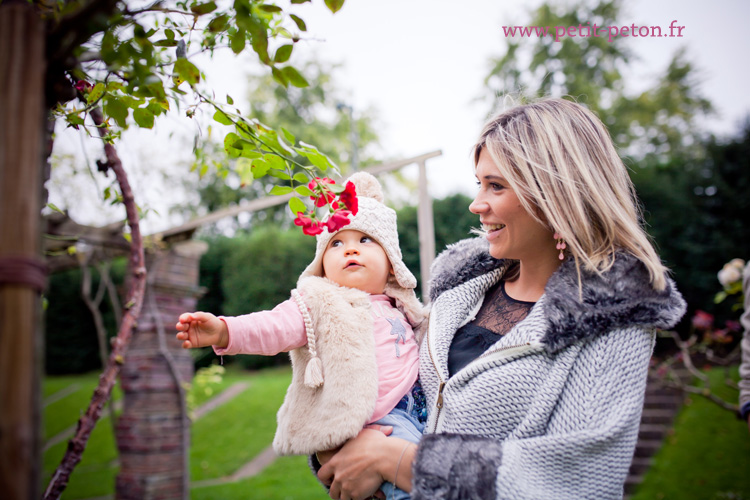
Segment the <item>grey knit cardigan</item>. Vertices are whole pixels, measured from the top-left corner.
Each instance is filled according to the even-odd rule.
[[[571,258],[550,278],[543,295],[526,317],[479,358],[449,378],[447,364],[448,352],[455,330],[475,317],[487,290],[501,279],[508,263],[491,258],[484,239],[468,239],[451,246],[437,258],[432,268],[430,325],[420,348],[420,379],[427,397],[429,420],[413,466],[412,500],[467,499],[543,500],[548,499],[618,499],[623,497],[623,486],[634,451],[642,409],[648,364],[654,344],[655,329],[673,327],[685,312],[685,303],[671,280],[663,292],[652,290],[645,266],[632,256],[618,254],[612,268],[602,276],[582,272],[582,302],[579,298],[578,275]]]

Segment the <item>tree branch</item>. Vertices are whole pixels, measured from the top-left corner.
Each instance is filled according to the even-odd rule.
[[[75,436],[69,441],[67,450],[44,495],[44,499],[58,499],[64,490],[73,470],[80,461],[91,432],[101,415],[103,408],[110,396],[134,328],[141,311],[146,283],[145,259],[137,209],[130,184],[116,150],[112,144],[105,143],[104,148],[108,165],[114,172],[120,187],[131,232],[130,268],[132,279],[125,305],[126,310],[118,334],[113,343],[112,351],[92,397],[91,403],[85,413],[79,420]],[[106,136],[109,132],[105,124],[101,109],[96,108],[89,111],[101,137]]]

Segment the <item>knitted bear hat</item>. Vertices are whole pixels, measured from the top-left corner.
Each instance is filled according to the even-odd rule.
[[[357,172],[347,179],[355,185],[358,199],[358,214],[350,217],[351,222],[339,230],[357,230],[371,237],[379,243],[384,250],[391,264],[397,284],[404,289],[410,290],[416,287],[416,279],[403,262],[398,238],[396,212],[383,204],[383,194],[381,186],[377,179],[369,173],[363,172]],[[309,276],[324,277],[322,261],[324,253],[330,240],[338,231],[331,233],[325,230],[317,236],[316,253],[314,259],[302,273],[300,279]]]

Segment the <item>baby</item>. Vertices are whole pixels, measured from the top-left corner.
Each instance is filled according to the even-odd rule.
[[[399,247],[395,212],[383,204],[382,188],[371,174],[360,172],[351,177],[359,199],[359,209],[349,225],[333,233],[323,232],[317,236],[316,256],[300,277],[291,298],[271,310],[235,317],[218,317],[205,312],[184,313],[179,317],[177,337],[185,348],[212,346],[217,354],[244,354],[271,355],[290,350],[293,372],[292,382],[277,416],[278,425],[273,444],[278,454],[310,454],[339,447],[358,434],[365,425],[375,423],[394,427],[391,435],[417,443],[421,437],[426,417],[424,398],[418,383],[418,340],[413,332],[423,320],[423,308],[414,293],[416,279],[404,264]],[[409,494],[385,482],[381,487],[387,498],[408,499]]]

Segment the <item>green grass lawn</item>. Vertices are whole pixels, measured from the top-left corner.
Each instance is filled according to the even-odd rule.
[[[654,460],[654,464],[632,500],[750,500],[750,435],[746,425],[730,413],[695,395],[676,418],[674,430]],[[191,481],[223,478],[231,474],[271,444],[275,428],[275,414],[282,401],[291,377],[290,369],[269,369],[253,373],[230,367],[220,383],[214,386],[211,394],[197,392],[192,395],[197,407],[238,381],[249,382],[249,389],[192,424],[190,461]],[[192,499],[324,499],[328,497],[307,468],[305,457],[284,457],[276,460],[259,475],[238,482],[192,488]],[[108,419],[103,419],[94,430],[80,465],[75,470],[63,498],[74,499],[113,495],[115,478],[118,471],[116,446]],[[44,381],[43,393],[46,399],[72,384],[77,384],[78,390],[45,407],[45,436],[49,436],[74,424],[90,399],[99,374],[49,378]],[[45,487],[67,444],[66,440],[50,449],[44,454],[44,475]],[[719,379],[722,373],[713,372],[712,377]]]
[[[700,396],[694,395],[689,398],[675,420],[673,430],[656,456],[652,465],[632,500],[750,500],[750,434],[746,423],[736,418],[733,414]],[[737,400],[737,391],[726,387],[722,382],[723,370],[713,370],[710,374],[712,385],[718,393],[728,399]],[[738,377],[735,367],[733,375],[736,381]]]
[[[190,459],[191,481],[220,478],[230,475],[272,443],[276,424],[276,414],[292,377],[290,368],[275,368],[253,373],[230,367],[220,383],[211,386],[211,391],[196,390],[191,394],[196,408],[237,382],[246,382],[250,385],[243,393],[194,422],[191,431],[191,450]],[[193,489],[190,497],[211,499],[254,498],[324,499],[328,497],[307,467],[305,457],[285,457],[277,460],[256,477],[234,483]],[[115,479],[118,472],[117,452],[111,425],[106,412],[93,431],[81,461],[72,474],[63,499],[77,499],[113,495]],[[43,397],[49,401],[72,385],[76,390],[44,407],[44,440],[74,425],[87,406],[98,380],[98,373],[72,376],[46,377],[43,384]],[[45,451],[43,459],[43,483],[45,487],[67,448],[67,439]],[[116,389],[114,393],[116,399],[121,398],[121,392]]]

